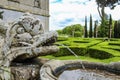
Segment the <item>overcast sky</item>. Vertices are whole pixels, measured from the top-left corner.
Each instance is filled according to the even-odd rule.
[[[84,19],[86,15],[88,18],[89,21],[89,15],[92,14],[93,18],[93,20],[99,20],[100,18],[97,10],[97,6],[95,2],[95,0],[90,1],[86,0],[50,0],[50,30],[54,30],[63,29],[65,26],[73,24],[79,24],[84,25]],[[112,14],[112,18],[115,20],[119,20],[120,18],[120,6],[118,6],[113,10],[108,9],[110,8],[106,8],[105,10],[107,14]]]

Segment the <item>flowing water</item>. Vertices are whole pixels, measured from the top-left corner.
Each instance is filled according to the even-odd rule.
[[[62,44],[59,44],[59,45],[64,47],[70,51],[77,59],[79,59],[78,55],[69,48],[69,47]],[[85,67],[82,62],[81,60],[80,64],[81,64],[83,69],[86,71]]]
[[[77,59],[78,57],[77,53],[76,55],[75,52],[72,51],[69,47],[62,44],[59,44],[59,45],[64,47],[70,51]]]
[[[120,80],[118,79],[113,79],[109,78],[104,75],[99,74],[91,71],[92,72],[90,72],[86,70],[84,65],[83,64],[81,60],[80,64],[82,65],[82,70],[78,69],[80,70],[72,70],[68,71],[70,70],[65,71],[60,75],[58,80]],[[64,47],[70,51],[78,60],[79,58],[77,54],[74,54],[76,53],[72,51],[69,47],[62,44],[59,44],[59,45]],[[103,74],[104,74],[104,73],[103,72]]]

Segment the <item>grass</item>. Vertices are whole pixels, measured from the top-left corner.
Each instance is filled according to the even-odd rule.
[[[57,42],[54,44],[62,44],[69,47],[69,49],[70,47],[72,51],[73,50],[79,57],[77,58],[70,53],[67,49],[64,49],[66,48],[62,46],[58,46],[60,47],[60,51],[58,53],[51,55],[43,56],[41,57],[52,59],[68,60],[71,60],[77,59],[93,62],[101,62],[105,63],[116,62],[120,61],[120,39],[117,39],[105,40],[101,38],[80,38],[76,37],[78,38],[68,37],[59,37]]]

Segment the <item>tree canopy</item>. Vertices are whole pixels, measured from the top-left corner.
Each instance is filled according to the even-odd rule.
[[[62,31],[63,34],[66,34],[70,36],[77,37],[81,37],[83,34],[83,30],[84,32],[83,28],[84,27],[79,24],[73,24],[75,25],[66,26]]]
[[[103,7],[111,7],[109,8],[114,9],[114,7],[117,7],[115,6],[120,4],[120,0],[96,0],[98,6]]]
[[[103,21],[105,17],[105,10],[104,12],[105,7],[110,7],[108,8],[113,9],[118,5],[120,5],[120,0],[96,0],[96,2],[98,6],[98,8],[97,8],[100,16]],[[101,7],[101,11],[100,9]]]

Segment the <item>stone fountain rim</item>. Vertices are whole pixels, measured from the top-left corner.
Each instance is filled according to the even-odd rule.
[[[108,71],[106,72],[118,75],[120,74],[120,62],[115,62],[107,64],[103,63],[88,62],[87,61],[75,60],[51,60],[49,61],[42,66],[40,72],[42,74],[42,71],[45,70],[45,73],[43,74],[47,74],[45,75],[50,77],[50,75],[55,78],[57,79],[61,73],[65,71],[66,70],[70,70],[71,68],[80,69],[82,68],[81,62],[85,67],[87,69],[92,69],[90,70],[95,69],[102,71],[103,70],[104,71]],[[49,79],[52,80],[56,80],[54,79]],[[44,80],[46,79],[41,79]],[[44,76],[40,76],[42,77]]]

